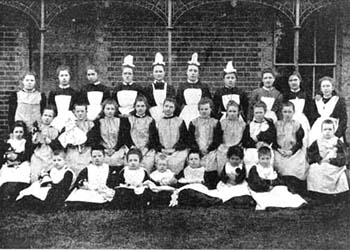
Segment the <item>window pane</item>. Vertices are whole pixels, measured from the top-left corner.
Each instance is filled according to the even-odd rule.
[[[314,81],[313,76],[313,67],[307,66],[303,67],[300,67],[299,70],[302,77],[302,81],[301,86],[311,97],[312,95]]]
[[[317,53],[317,63],[334,63],[334,56],[335,34],[335,20],[337,19],[327,16],[329,15],[319,15],[319,17],[317,23],[317,33],[316,37]]]
[[[293,59],[294,39],[294,33],[292,24],[287,20],[286,19],[279,16],[276,16],[276,20],[274,30],[274,40],[276,51],[275,55],[276,63],[293,63]]]
[[[302,63],[314,63],[314,33],[315,33],[314,29],[315,25],[314,20],[309,19],[309,21],[305,23],[305,24],[300,31],[300,35],[299,54],[299,62]]]

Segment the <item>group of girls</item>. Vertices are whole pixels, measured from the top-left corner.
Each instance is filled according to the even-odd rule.
[[[2,207],[60,208],[64,205],[70,208],[98,208],[107,206],[113,208],[129,208],[166,205],[208,206],[222,204],[228,204],[234,207],[254,207],[261,210],[270,207],[300,207],[312,199],[344,198],[349,189],[346,173],[346,157],[345,136],[347,117],[345,101],[335,91],[335,80],[329,77],[320,78],[320,94],[313,99],[301,88],[301,75],[295,71],[289,78],[290,92],[281,94],[274,86],[275,74],[270,68],[262,72],[262,86],[252,92],[250,96],[236,87],[237,71],[230,60],[224,70],[224,86],[216,91],[212,99],[209,87],[198,79],[200,66],[197,53],[193,54],[187,69],[187,81],[179,84],[177,91],[165,81],[165,65],[162,54],[157,53],[153,65],[154,82],[146,86],[133,81],[135,67],[132,56],[125,57],[122,67],[122,82],[117,84],[113,91],[100,82],[97,68],[93,66],[87,66],[87,78],[89,82],[78,92],[70,86],[70,71],[68,66],[59,66],[57,72],[59,85],[56,90],[50,92],[47,101],[44,94],[35,89],[35,73],[27,72],[23,78],[23,89],[10,96],[9,124],[12,129],[8,140],[1,145],[0,198]]]

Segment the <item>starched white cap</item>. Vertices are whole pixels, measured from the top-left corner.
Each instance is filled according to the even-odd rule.
[[[160,65],[165,66],[165,64],[163,56],[160,52],[157,52],[155,56],[155,60],[152,65],[154,66],[156,65]]]
[[[200,65],[200,63],[198,61],[198,53],[193,53],[192,57],[190,61],[188,61],[188,65],[194,65],[199,67]]]
[[[237,73],[237,71],[233,66],[233,62],[231,61],[230,60],[227,64],[225,70],[224,68],[224,72],[227,74],[232,73]]]
[[[124,59],[122,66],[131,67],[131,68],[135,68],[135,65],[133,63],[133,56],[131,55],[127,55]]]

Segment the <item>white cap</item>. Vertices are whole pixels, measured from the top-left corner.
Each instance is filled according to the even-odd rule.
[[[162,54],[159,52],[157,52],[155,56],[155,60],[152,65],[154,66],[156,65],[160,65],[165,66],[165,64]]]
[[[190,61],[188,61],[188,65],[194,65],[199,67],[200,65],[200,63],[198,61],[198,53],[193,53],[192,57]]]
[[[227,74],[232,73],[237,73],[237,71],[233,66],[232,60],[231,62],[230,60],[227,64],[225,70],[224,68],[224,72]]]
[[[123,66],[134,68],[135,68],[135,65],[133,63],[133,56],[131,55],[127,55],[124,59],[124,61],[122,65]]]

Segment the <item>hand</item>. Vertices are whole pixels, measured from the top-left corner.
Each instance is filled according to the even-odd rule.
[[[13,152],[11,152],[7,154],[7,159],[11,160],[12,161],[16,160],[17,158],[17,154]]]
[[[48,144],[49,144],[53,141],[49,138],[47,136],[45,139],[45,143]]]

